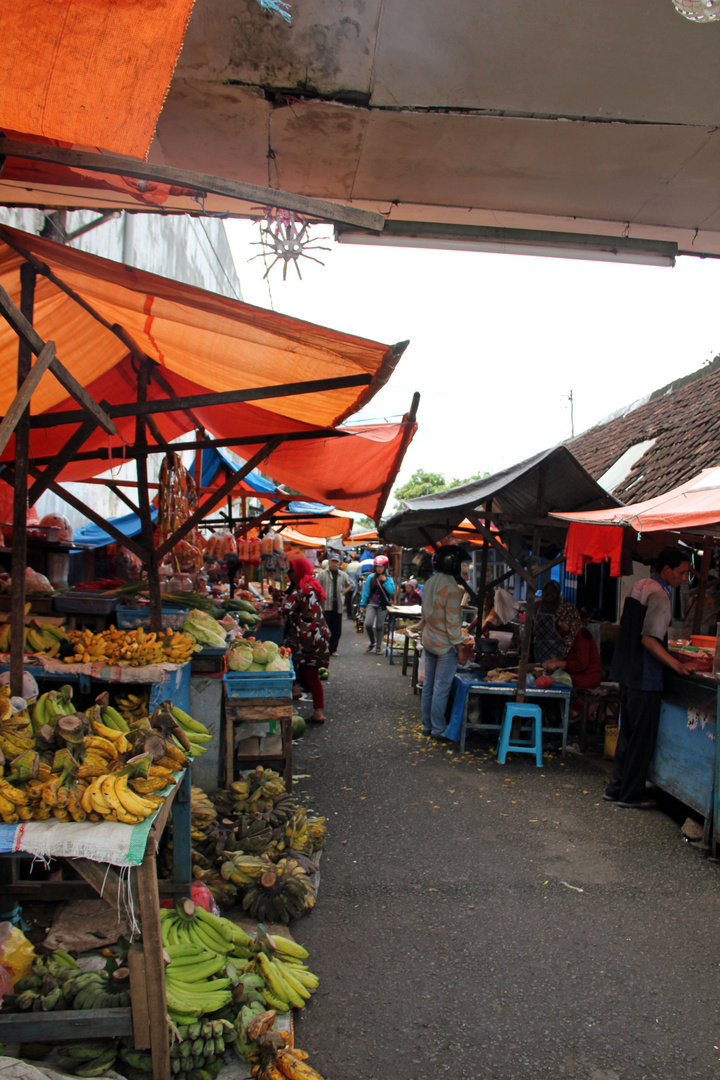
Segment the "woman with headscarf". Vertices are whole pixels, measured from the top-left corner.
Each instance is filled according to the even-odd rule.
[[[285,621],[285,645],[291,649],[296,678],[305,682],[312,696],[314,711],[310,718],[311,722],[324,723],[324,698],[322,682],[319,676],[319,668],[327,665],[329,661],[329,633],[323,611],[325,593],[313,574],[313,568],[307,559],[299,557],[289,560],[288,578],[290,584],[279,606],[279,617]]]
[[[538,664],[558,658],[562,660],[566,659],[578,631],[583,626],[580,614],[576,606],[563,598],[559,584],[554,580],[549,580],[542,588],[542,595],[536,606],[534,632],[534,658]]]

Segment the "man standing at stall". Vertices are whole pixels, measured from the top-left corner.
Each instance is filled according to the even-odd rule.
[[[611,678],[620,683],[620,719],[618,739],[611,778],[603,798],[625,808],[650,809],[656,804],[646,797],[646,777],[656,744],[663,688],[663,667],[667,667],[679,674],[687,674],[695,669],[693,663],[681,663],[667,651],[667,631],[672,618],[672,590],[687,580],[690,565],[688,555],[680,549],[669,547],[661,551],[651,576],[636,583],[624,604],[611,670]]]
[[[422,638],[424,670],[421,704],[423,734],[435,739],[443,739],[446,726],[446,709],[458,663],[466,663],[472,651],[465,647],[462,626],[461,591],[461,571],[463,561],[468,561],[469,557],[464,549],[449,545],[438,547],[433,558],[434,573],[423,589],[420,627]]]
[[[353,591],[353,582],[345,571],[341,569],[341,555],[336,551],[329,551],[328,567],[318,572],[317,578],[325,594],[324,610],[325,618],[330,634],[330,656],[336,656],[342,629],[342,614],[346,596]]]

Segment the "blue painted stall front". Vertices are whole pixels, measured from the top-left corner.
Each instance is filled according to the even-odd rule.
[[[718,691],[717,684],[700,676],[681,676],[666,672],[656,749],[648,775],[649,779],[659,787],[702,815],[705,820],[705,842],[709,841],[713,814],[714,780],[716,766],[717,740]]]
[[[191,664],[187,663],[175,670],[163,671],[161,680],[149,681],[143,677],[144,668],[131,669],[133,673],[133,682],[120,682],[98,675],[77,674],[70,671],[51,672],[42,667],[25,666],[24,670],[35,678],[42,691],[65,684],[76,686],[81,694],[89,694],[93,688],[93,684],[98,687],[97,693],[101,692],[103,683],[111,683],[115,690],[131,689],[133,685],[146,685],[150,687],[149,709],[150,713],[165,700],[170,700],[172,704],[186,712],[190,712],[190,684]],[[9,665],[0,665],[0,672],[9,671]]]

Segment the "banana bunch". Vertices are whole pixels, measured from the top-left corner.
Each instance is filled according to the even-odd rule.
[[[287,923],[292,919],[296,919],[315,906],[316,898],[316,891],[311,881],[309,868],[300,861],[303,857],[300,852],[292,859],[284,858],[267,869],[256,882],[244,887],[242,894],[242,908],[252,917],[261,922],[276,921]],[[308,865],[318,868],[309,860],[305,860]]]
[[[231,979],[223,974],[228,963],[228,954],[237,955],[240,963],[247,954],[247,947],[253,939],[230,921],[214,915],[195,905],[190,899],[178,903],[175,910],[161,909],[161,932],[164,949],[170,961],[166,969],[166,992],[169,1015],[174,1022],[186,1024],[202,1015],[223,1009],[232,1002]]]
[[[248,1052],[244,1055],[249,1062],[254,1080],[324,1080],[321,1076],[307,1064],[308,1054],[293,1045],[292,1035],[286,1031],[272,1031],[276,1016],[276,1010],[270,1010],[256,1014],[247,1024],[247,1038],[251,1040]]]
[[[88,629],[71,631],[66,635],[73,647],[73,654],[63,658],[66,663],[103,663],[137,667],[164,662],[183,663],[188,661],[196,647],[196,642],[191,636],[168,628],[164,633],[146,632],[142,627],[131,630],[120,630],[114,626],[100,633],[94,633]]]
[[[80,1077],[96,1077],[103,1076],[114,1067],[118,1054],[118,1044],[116,1040],[100,1039],[92,1039],[72,1043],[59,1045],[58,1050],[59,1056],[63,1059],[71,1072]]]
[[[67,683],[58,690],[51,690],[40,695],[35,703],[30,714],[33,733],[38,733],[43,726],[55,728],[60,717],[70,715],[75,715],[77,711],[73,703],[73,687]]]
[[[245,778],[234,782],[230,785],[230,789],[233,793],[233,811],[237,817],[245,813],[258,813],[268,810],[272,810],[274,806],[273,799],[277,796],[282,796],[286,794],[284,780],[276,771],[260,766],[249,772]]]
[[[131,727],[136,722],[147,717],[149,713],[149,691],[139,694],[128,693],[125,697],[117,696],[115,700],[115,706],[117,710],[122,716],[126,723]]]
[[[242,853],[234,853],[228,860],[222,863],[221,870],[222,877],[236,885],[244,887],[260,880],[262,875],[273,869],[273,863],[266,857],[257,857],[246,855]]]
[[[25,629],[25,652],[40,653],[52,658],[57,657],[60,651],[61,642],[69,640],[63,628],[51,623],[42,624],[34,620]],[[0,651],[8,651],[3,648],[3,635],[4,631],[0,628]]]
[[[208,795],[198,786],[192,784],[191,791],[191,840],[196,841],[205,841],[208,835],[208,831],[212,823],[217,817],[217,812]]]
[[[235,1028],[229,1020],[222,1019],[175,1026],[171,1029],[172,1042],[170,1047],[171,1075],[179,1080],[212,1080],[222,1068],[225,1045],[236,1042]],[[152,1059],[150,1053],[126,1048],[121,1048],[115,1068],[130,1080],[149,1080],[152,1076]]]
[[[38,958],[33,962],[32,974],[15,982],[12,994],[3,996],[3,1011],[61,1011],[65,1010],[118,1008],[130,1006],[129,981],[128,968],[118,968],[111,975],[104,971],[80,972],[76,961],[62,950],[57,950],[47,957]]]
[[[307,819],[307,825],[308,839],[311,845],[311,850],[307,854],[312,854],[322,849],[325,845],[327,837],[326,817],[312,816]]]
[[[107,773],[93,779],[85,789],[80,800],[82,809],[91,820],[101,820],[115,821],[134,826],[156,812],[163,801],[163,797],[153,794],[141,795],[129,787],[127,774]]]
[[[319,978],[308,969],[304,961],[308,958],[307,950],[293,940],[278,934],[271,936],[260,932],[251,951],[250,963],[245,971],[261,975],[265,982],[265,987],[261,992],[268,1007],[283,1014],[293,1008],[301,1009],[319,985]]]
[[[189,744],[186,748],[191,757],[195,757],[207,752],[203,744],[212,740],[212,736],[207,727],[177,707],[169,704],[171,714],[178,726],[184,733]]]

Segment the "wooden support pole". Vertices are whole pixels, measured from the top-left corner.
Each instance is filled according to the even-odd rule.
[[[137,870],[143,950],[144,955],[146,983],[148,989],[147,1000],[148,1021],[151,1035],[152,1073],[153,1080],[170,1080],[170,1063],[163,949],[160,927],[160,906],[155,852],[149,844],[149,849]]]
[[[535,601],[537,585],[537,575],[534,575],[527,585],[527,597],[517,681],[517,691],[516,700],[520,703],[524,702],[525,698],[526,679],[529,667],[529,660],[535,616]],[[539,560],[539,549],[541,538],[540,528],[535,528],[533,534],[533,557]]]
[[[24,664],[24,638],[25,576],[27,561],[27,510],[29,450],[29,405],[27,405],[15,424],[15,454],[16,462],[13,498],[13,539],[11,557],[11,639],[10,688],[13,695],[22,696]],[[21,287],[20,314],[32,327],[36,276],[34,269],[25,262],[20,269]],[[17,387],[19,391],[31,372],[32,350],[26,338],[19,335],[18,348]]]
[[[152,520],[148,486],[147,447],[147,436],[144,415],[138,415],[136,419],[135,441],[138,487],[138,504],[140,516],[143,545],[147,553],[146,558],[150,607],[150,630],[158,632],[162,630],[162,605],[158,567],[160,558],[154,546],[154,528]],[[149,376],[147,363],[140,363],[138,367],[137,382],[137,395],[139,403],[146,403]]]
[[[55,347],[54,342],[47,342],[19,390],[7,413],[0,424],[0,455],[12,436],[18,421],[29,405],[30,399],[42,376],[51,363],[55,356]]]
[[[478,596],[478,602],[477,621],[475,637],[475,650],[476,660],[480,662],[481,653],[480,648],[481,634],[484,617],[485,598],[487,589],[487,569],[490,543],[485,539],[482,549],[481,558],[480,581],[475,583]],[[485,512],[484,527],[490,532],[491,519],[490,514],[492,507],[492,497],[485,504]]]
[[[692,631],[693,635],[700,635],[702,632],[701,628],[707,587],[708,578],[712,555],[713,547],[713,536],[705,536],[703,542],[703,555],[701,564],[700,579],[696,600]]]

